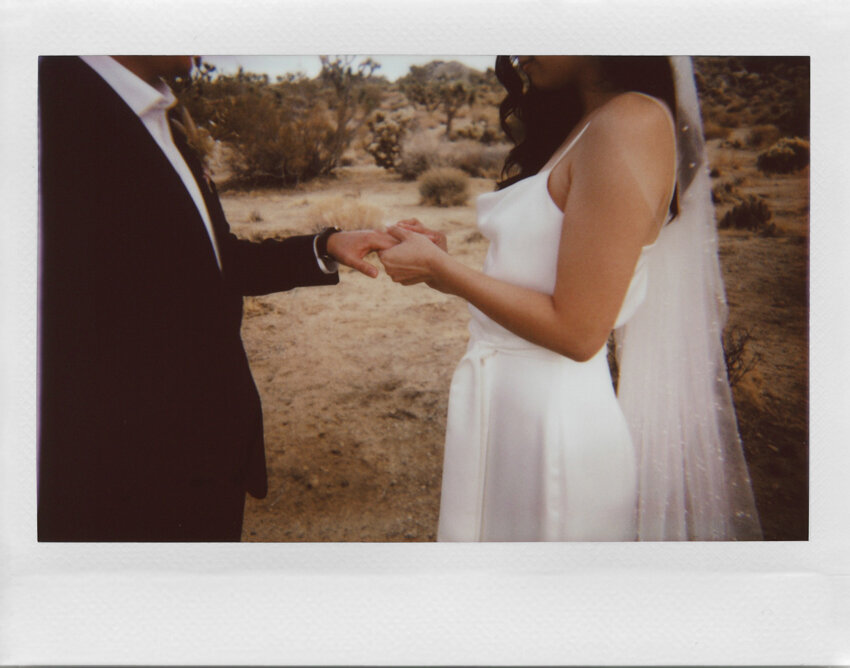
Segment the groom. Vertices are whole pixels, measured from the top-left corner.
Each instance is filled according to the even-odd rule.
[[[267,490],[261,407],[240,336],[243,296],[339,282],[336,260],[374,277],[378,272],[362,258],[371,251],[389,248],[396,241],[382,232],[337,232],[252,243],[235,238],[229,228],[214,188],[179,132],[172,132],[167,117],[175,98],[162,79],[189,73],[192,58],[164,56],[44,57],[39,68],[40,149],[40,376],[38,532],[39,541],[239,541],[245,492],[262,498]]]

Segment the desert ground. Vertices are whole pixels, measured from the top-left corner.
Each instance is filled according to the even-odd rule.
[[[375,280],[343,267],[339,286],[301,289],[246,300],[243,338],[264,405],[269,489],[266,499],[247,499],[243,539],[247,541],[433,541],[436,535],[447,397],[452,372],[466,345],[467,310],[464,302],[421,286],[401,287],[382,274]],[[720,254],[729,305],[729,328],[745,329],[749,339],[742,353],[747,371],[733,389],[740,426],[766,540],[805,539],[807,534],[808,406],[808,170],[791,175],[763,175],[755,167],[755,149],[733,148],[734,138],[709,142],[717,183],[735,179],[738,189],[759,194],[769,203],[777,229],[771,236],[742,230],[720,230]],[[312,232],[323,209],[368,211],[367,222],[382,224],[413,216],[447,234],[450,252],[474,268],[481,266],[488,244],[475,229],[474,195],[493,189],[494,180],[472,178],[468,205],[442,208],[421,205],[417,186],[373,165],[343,167],[333,176],[290,189],[226,193],[222,202],[235,233],[250,239]]]

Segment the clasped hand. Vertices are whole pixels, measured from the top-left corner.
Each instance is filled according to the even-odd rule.
[[[440,261],[446,258],[447,241],[444,234],[426,227],[416,219],[406,219],[388,227],[386,231],[362,230],[335,233],[330,236],[328,242],[328,252],[339,262],[373,278],[378,275],[378,270],[364,258],[370,253],[376,251],[388,275],[396,282],[407,285],[424,282],[433,288],[442,289],[436,276]]]
[[[439,278],[440,263],[447,258],[446,250],[447,246],[445,235],[426,227],[417,219],[407,219],[387,228],[387,232],[399,242],[389,249],[381,250],[378,254],[387,274],[396,282],[405,285],[411,285],[423,282],[435,289],[442,290]]]

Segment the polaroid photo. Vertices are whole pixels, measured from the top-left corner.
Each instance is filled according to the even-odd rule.
[[[843,122],[849,11],[836,1],[792,9],[766,3],[372,2],[137,5],[43,2],[4,8],[4,147],[3,341],[0,661],[9,664],[844,664],[849,660],[848,532],[843,491],[847,310],[840,297],[849,237],[840,225],[849,141]],[[598,230],[626,210],[640,210],[641,233],[603,239]],[[563,326],[598,311],[614,325],[581,339]]]

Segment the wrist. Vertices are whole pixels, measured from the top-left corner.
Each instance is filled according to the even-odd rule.
[[[438,250],[429,260],[428,265],[429,272],[433,277],[435,281],[441,285],[442,292],[452,292],[452,288],[450,279],[453,261],[454,262],[453,258],[442,250]]]
[[[336,227],[325,227],[316,237],[316,251],[319,259],[326,263],[332,263],[337,261],[331,250],[331,240],[332,236],[342,231]]]

